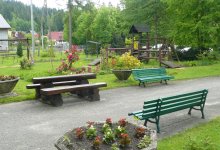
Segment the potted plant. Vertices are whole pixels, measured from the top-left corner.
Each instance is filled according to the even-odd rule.
[[[8,76],[0,75],[0,94],[10,93],[14,88],[17,83],[19,79],[19,77],[13,76]]]
[[[120,80],[126,80],[130,77],[131,73],[131,69],[139,68],[141,66],[141,62],[136,57],[132,56],[130,52],[127,52],[122,55],[123,56],[117,57],[112,59],[112,71],[115,76]]]

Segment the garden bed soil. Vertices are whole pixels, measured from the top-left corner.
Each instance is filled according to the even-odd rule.
[[[76,128],[64,134],[64,136],[59,139],[58,140],[55,144],[55,147],[59,150],[93,150],[92,144],[93,142],[93,140],[91,140],[86,137],[86,135],[84,135],[82,139],[80,139],[76,138],[75,131]],[[120,148],[120,150],[140,150],[137,146],[140,140],[135,137],[135,129],[140,125],[136,125],[131,123],[127,123],[126,128],[127,134],[128,132],[130,139],[131,137],[131,141],[130,145],[124,148]],[[146,135],[150,136],[151,142],[147,148],[141,150],[156,150],[157,148],[157,142],[156,131],[154,130],[152,130],[146,127],[141,125],[141,127],[144,127],[146,130],[145,135]],[[97,130],[97,136],[99,136],[102,140],[103,138],[103,134],[101,131],[104,123],[95,123],[94,126]],[[112,144],[117,143],[118,140],[115,141],[115,142],[109,145],[104,143],[103,142],[100,146],[100,150],[111,150],[111,148]],[[114,130],[119,125],[116,123],[115,122],[112,126],[112,130]],[[86,131],[86,127],[84,126],[82,127],[81,128],[85,131]]]

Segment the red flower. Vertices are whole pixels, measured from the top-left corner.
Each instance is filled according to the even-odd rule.
[[[126,118],[121,118],[118,122],[118,123],[121,127],[125,127],[127,122],[126,123]]]

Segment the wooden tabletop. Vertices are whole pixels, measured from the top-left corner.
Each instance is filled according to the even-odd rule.
[[[67,75],[55,76],[39,77],[33,78],[32,80],[34,84],[41,83],[48,83],[55,82],[66,81],[77,80],[81,80],[94,79],[96,78],[96,74],[94,73],[88,73],[84,74],[79,74]]]

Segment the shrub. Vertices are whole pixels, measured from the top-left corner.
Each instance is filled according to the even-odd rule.
[[[24,56],[23,55],[22,43],[20,41],[17,46],[17,55],[20,57]]]
[[[31,61],[25,58],[21,60],[20,63],[20,68],[23,69],[31,69],[33,64],[32,65]]]
[[[139,68],[141,65],[140,59],[139,61],[136,57],[130,55],[132,54],[129,52],[124,53],[122,56],[114,58],[113,57],[111,64],[113,69],[122,70],[129,70],[137,68]]]

